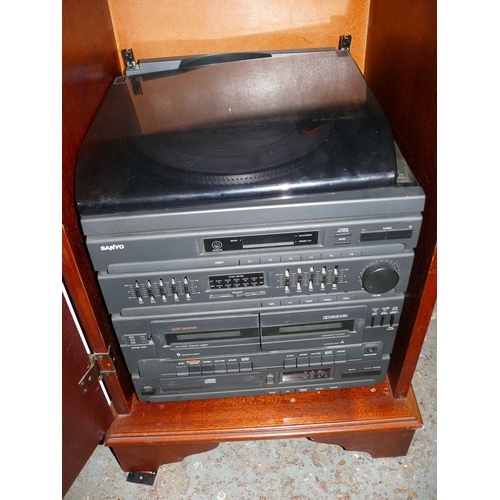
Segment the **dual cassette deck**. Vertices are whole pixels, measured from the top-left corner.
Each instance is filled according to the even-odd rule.
[[[347,50],[324,49],[315,51],[241,55],[205,64],[203,59],[159,60],[133,65],[112,86],[82,148],[77,168],[76,199],[89,254],[118,340],[139,400],[156,402],[326,390],[376,384],[385,380],[403,307],[421,225],[425,196],[393,141],[384,115]]]

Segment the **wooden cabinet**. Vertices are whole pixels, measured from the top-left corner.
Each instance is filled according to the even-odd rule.
[[[426,193],[424,220],[399,331],[387,379],[375,387],[347,389],[325,393],[306,393],[293,396],[281,395],[157,404],[139,402],[136,398],[122,358],[87,254],[74,205],[74,167],[78,151],[87,130],[113,78],[122,72],[112,19],[107,1],[65,0],[63,8],[63,279],[77,317],[92,352],[107,355],[108,371],[114,372],[103,380],[111,400],[110,418],[101,420],[106,429],[104,443],[111,447],[123,470],[155,470],[162,464],[180,460],[190,454],[213,449],[220,441],[281,438],[310,438],[321,442],[339,444],[347,449],[366,451],[377,457],[403,455],[407,451],[414,433],[423,424],[410,384],[436,299],[436,3],[431,0],[372,0],[367,16],[364,73],[387,114],[399,146]],[[72,328],[66,321],[63,325],[63,336],[72,336]],[[233,37],[227,48],[237,51]],[[344,32],[335,34],[335,38],[349,33],[347,24]],[[217,47],[224,51],[224,40],[219,40]],[[79,455],[87,457],[90,451],[81,449]]]

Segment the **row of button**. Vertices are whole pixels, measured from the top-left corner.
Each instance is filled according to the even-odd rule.
[[[273,389],[269,389],[265,391],[265,394],[284,394],[301,393],[312,392],[317,391],[318,392],[326,390],[331,390],[336,389],[340,386],[338,384],[330,385],[323,385],[315,387],[316,386],[308,387],[300,387],[277,389],[279,388]]]
[[[360,249],[350,250],[319,252],[314,252],[306,254],[292,254],[278,255],[256,256],[241,258],[221,258],[213,260],[208,260],[207,263],[218,267],[242,265],[268,264],[279,263],[286,263],[304,261],[329,260],[340,258],[363,256],[363,250]],[[373,255],[373,250],[368,251],[364,250],[364,255]]]
[[[347,352],[340,352],[329,355],[325,355],[323,356],[319,355],[303,356],[295,358],[286,358],[284,361],[283,366],[288,369],[293,368],[320,367],[321,366],[330,365],[334,363],[347,361]]]
[[[298,254],[270,255],[262,257],[258,256],[249,257],[238,259],[227,259],[224,265],[244,265],[261,264],[286,263],[304,261],[329,260],[344,257],[353,257],[362,255],[362,250],[359,249],[355,250],[332,251],[324,252],[314,252],[306,254]]]
[[[197,363],[176,366],[176,375],[179,377],[194,375],[207,375],[231,373],[248,372],[252,371],[252,361],[245,361],[243,362],[219,362],[203,364]]]
[[[329,260],[341,258],[359,257],[364,256],[369,257],[378,256],[384,254],[392,254],[404,251],[404,246],[400,243],[388,244],[387,242],[382,245],[359,246],[353,247],[350,246],[342,248],[339,244],[339,248],[322,249],[317,251],[312,250],[306,253],[304,249],[297,249],[298,254],[292,253],[274,253],[240,256],[221,254],[214,256],[213,254],[205,255],[201,258],[192,258],[169,260],[168,265],[169,269],[173,271],[190,269],[191,271],[199,268],[265,264],[276,264],[286,262],[291,262],[321,260]]]
[[[331,294],[325,296],[315,297],[308,297],[296,298],[292,297],[284,299],[278,300],[271,299],[260,303],[262,307],[272,307],[279,306],[298,305],[307,304],[324,303],[341,302],[362,299],[366,299],[372,296],[366,292],[362,291],[362,292]]]

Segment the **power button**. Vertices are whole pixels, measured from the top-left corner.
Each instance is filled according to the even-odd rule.
[[[217,251],[221,250],[223,245],[221,241],[219,240],[215,240],[211,242],[211,247],[213,251]]]

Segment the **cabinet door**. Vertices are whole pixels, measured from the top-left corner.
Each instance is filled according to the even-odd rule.
[[[82,378],[90,365],[88,352],[80,334],[69,300],[63,290],[62,303],[62,494],[65,495],[92,453],[100,442],[113,419],[112,413],[100,383],[96,381],[90,385],[86,393],[83,393],[79,386],[79,382]]]

